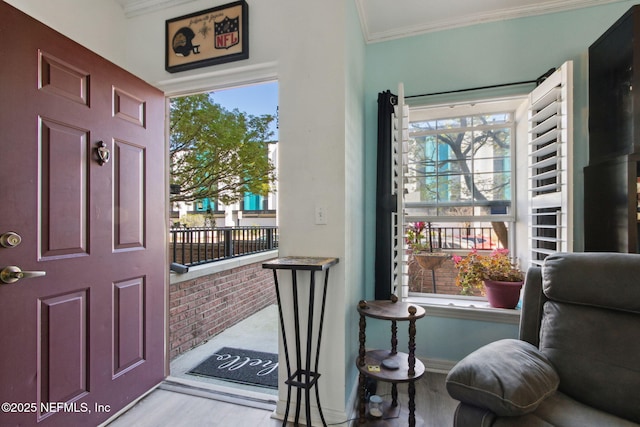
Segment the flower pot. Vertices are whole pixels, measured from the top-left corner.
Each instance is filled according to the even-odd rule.
[[[484,281],[486,291],[486,295],[491,306],[497,308],[503,308],[512,309],[516,307],[520,298],[520,291],[524,281],[514,282],[497,281],[489,280]]]
[[[424,252],[422,253],[412,254],[421,268],[429,270],[433,270],[439,268],[443,262],[449,259],[449,254],[443,253],[434,253]]]

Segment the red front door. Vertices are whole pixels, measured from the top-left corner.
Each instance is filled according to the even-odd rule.
[[[13,231],[0,248],[0,302],[0,404],[0,425],[33,425],[90,426],[102,422],[164,378],[164,303],[166,272],[165,216],[164,94],[107,61],[6,4],[0,3],[0,160],[0,235]],[[19,270],[47,273],[43,276],[20,278]],[[97,148],[102,145],[104,161],[99,160]]]

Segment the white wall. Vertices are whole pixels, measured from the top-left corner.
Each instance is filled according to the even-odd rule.
[[[8,1],[171,95],[276,79],[279,83],[279,179],[278,196],[280,235],[280,255],[328,256],[340,258],[340,263],[331,269],[319,371],[322,375],[318,385],[324,414],[328,423],[344,421],[346,417],[347,385],[352,386],[355,374],[352,357],[357,340],[352,319],[347,317],[354,309],[363,275],[363,227],[360,220],[363,216],[363,81],[364,45],[359,35],[359,25],[353,2],[334,0],[319,2],[303,2],[296,0],[249,1],[250,41],[250,59],[173,74],[164,71],[164,20],[227,3],[222,1],[201,0],[126,19],[115,0],[59,0],[48,2],[37,0],[12,0]],[[318,205],[326,209],[328,224],[315,225],[315,210]],[[281,287],[288,290],[290,275],[282,275]],[[292,300],[284,294],[284,310],[290,310]],[[299,276],[299,284],[308,282],[308,274]],[[280,400],[286,398],[286,390],[280,389]]]
[[[58,0],[52,1],[30,0],[3,0],[56,30],[123,68],[127,68],[125,57],[126,52],[124,48],[127,44],[126,31],[122,31],[126,26],[126,20],[119,4],[113,0]],[[19,35],[15,41],[19,46]]]

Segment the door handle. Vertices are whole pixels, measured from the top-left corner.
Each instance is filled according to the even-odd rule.
[[[19,267],[15,266],[8,266],[0,271],[0,281],[8,284],[16,282],[21,279],[26,278],[31,278],[45,276],[47,272],[43,271],[22,271]]]

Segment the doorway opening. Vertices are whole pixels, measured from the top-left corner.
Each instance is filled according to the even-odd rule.
[[[171,212],[170,261],[182,267],[171,273],[169,296],[169,333],[170,381],[228,390],[232,393],[259,393],[277,396],[278,324],[272,271],[261,269],[262,262],[277,257],[277,204],[278,82],[271,82],[173,98],[170,102]]]

